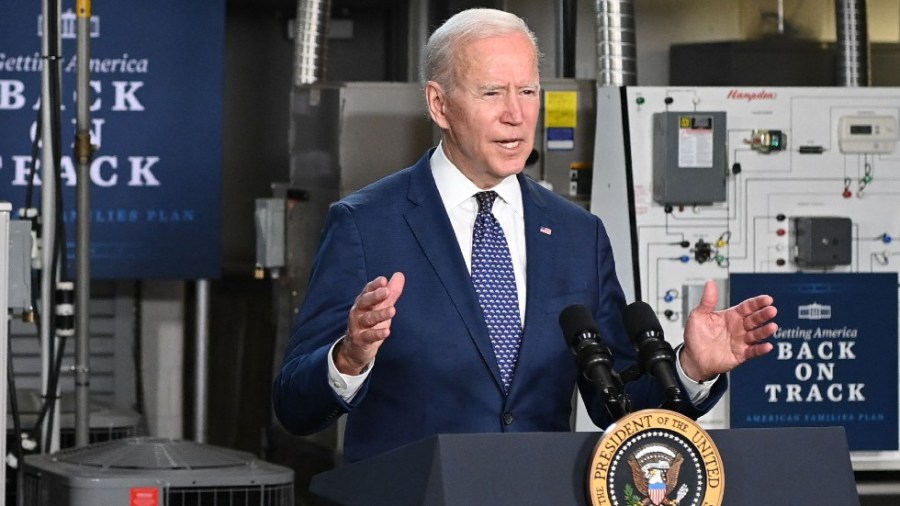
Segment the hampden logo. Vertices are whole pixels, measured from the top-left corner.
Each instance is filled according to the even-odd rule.
[[[61,24],[60,31],[60,36],[64,39],[73,39],[77,38],[77,16],[70,8],[60,15]],[[100,38],[100,21],[99,16],[92,15],[90,21],[90,38]],[[38,14],[37,26],[38,26],[37,34],[38,38],[43,36],[43,16]]]
[[[774,100],[777,98],[777,94],[773,92],[764,90],[756,91],[742,91],[735,89],[731,89],[727,95],[727,99],[734,100],[745,100],[749,102],[757,100]]]
[[[607,429],[596,446],[588,472],[588,492],[592,506],[710,506],[721,505],[724,494],[724,474],[720,455],[709,435],[693,420],[673,411],[653,409],[639,411],[625,416]]]

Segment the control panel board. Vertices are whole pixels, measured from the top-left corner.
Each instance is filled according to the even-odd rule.
[[[900,154],[897,144],[897,126],[900,115],[900,88],[883,88],[599,87],[591,211],[604,220],[614,246],[618,275],[629,300],[645,300],[655,309],[670,343],[679,344],[689,310],[698,304],[706,280],[714,280],[719,289],[719,307],[729,306],[729,278],[734,274],[766,275],[800,273],[831,274],[897,273],[900,269]],[[727,398],[700,421],[708,428],[731,427]],[[888,353],[897,354],[897,335],[886,336]],[[894,467],[900,468],[900,451],[885,454]],[[897,370],[883,372],[886,381],[897,384]],[[895,311],[891,328],[897,328]],[[778,310],[796,312],[796,307]]]

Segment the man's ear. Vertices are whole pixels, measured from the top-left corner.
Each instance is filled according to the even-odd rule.
[[[428,81],[425,85],[425,89],[426,101],[430,117],[439,128],[443,129],[447,129],[448,124],[445,112],[446,110],[446,94],[442,87],[435,81]]]

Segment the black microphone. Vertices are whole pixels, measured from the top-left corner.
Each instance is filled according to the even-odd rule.
[[[665,340],[663,330],[654,310],[646,302],[638,301],[627,306],[623,312],[623,320],[628,335],[638,353],[638,364],[643,371],[655,377],[663,387],[667,398],[662,408],[678,411],[684,402],[683,394],[676,370],[675,363],[676,358],[672,346]]]
[[[606,408],[613,420],[618,420],[630,412],[630,401],[624,391],[623,383],[613,367],[613,359],[609,348],[601,344],[599,330],[590,312],[584,305],[571,305],[564,309],[559,316],[559,321],[568,344],[576,358],[579,369],[586,378],[593,383],[603,396],[606,403]]]

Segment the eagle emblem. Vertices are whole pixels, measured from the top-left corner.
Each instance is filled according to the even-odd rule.
[[[676,487],[681,466],[684,460],[683,456],[668,446],[661,444],[649,444],[637,450],[629,456],[628,461],[635,486],[643,497],[640,503],[641,506],[651,505],[656,506],[675,506],[688,494],[688,488],[685,483],[679,488],[677,496],[674,500],[666,498]]]

